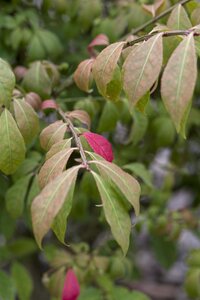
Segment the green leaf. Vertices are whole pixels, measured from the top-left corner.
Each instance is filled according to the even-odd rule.
[[[36,252],[37,248],[35,241],[31,238],[21,238],[17,239],[8,244],[7,245],[9,251],[12,255],[12,258],[21,258],[30,255],[35,252]]]
[[[29,175],[21,178],[13,185],[9,188],[6,194],[5,198],[6,204],[6,208],[9,213],[13,218],[17,218],[21,216],[23,212],[24,208],[24,202],[28,187],[30,179],[32,176],[32,174]]]
[[[148,103],[150,99],[150,93],[149,91],[137,102],[136,107],[141,113],[145,113],[145,110]]]
[[[68,138],[70,139],[65,139],[58,142],[54,144],[53,145],[47,153],[46,156],[46,160],[50,159],[53,156],[57,153],[63,150],[67,150],[71,148],[71,144],[72,138]]]
[[[116,107],[112,102],[108,101],[107,101],[104,106],[101,116],[99,120],[98,128],[97,131],[100,132],[105,132],[110,131],[114,129],[119,118],[119,113]]]
[[[192,26],[192,25],[188,16],[184,8],[181,4],[178,4],[173,10],[170,15],[168,20],[167,25],[170,29],[182,30],[191,28]]]
[[[4,105],[8,108],[11,100],[12,94],[15,84],[15,78],[14,74],[11,69],[7,62],[1,59],[0,60],[0,106]]]
[[[46,161],[40,170],[38,177],[40,186],[42,188],[48,184],[48,183],[54,179],[63,172],[64,168],[65,168],[68,161],[72,153],[75,149],[76,148],[71,148],[69,149],[65,149],[60,151],[47,160]]]
[[[63,121],[57,121],[43,129],[40,135],[40,143],[42,148],[47,151],[55,144],[63,140],[64,139],[64,135],[66,131],[67,126],[65,122],[64,124]]]
[[[95,164],[97,167],[99,171],[101,176],[109,181],[112,181],[122,193],[128,201],[133,207],[135,211],[135,214],[138,215],[139,213],[139,202],[140,190],[140,186],[136,179],[134,178],[129,174],[125,172],[120,168],[114,164],[106,161],[99,156],[99,155],[89,152],[87,152],[93,160],[94,161],[90,161],[90,164]]]
[[[15,298],[15,287],[13,281],[5,272],[1,271],[0,272],[0,299],[4,300],[14,300]]]
[[[97,185],[101,198],[106,219],[109,224],[111,228],[112,233],[114,237],[122,249],[125,256],[126,252],[127,253],[129,245],[129,240],[131,229],[131,223],[129,215],[121,202],[116,198],[116,194],[112,191],[106,180],[105,180],[96,173],[92,171],[92,175],[93,175]]]
[[[132,164],[128,164],[124,166],[123,167],[123,168],[131,171],[135,175],[141,178],[146,184],[148,186],[151,188],[153,188],[152,179],[151,173],[146,169],[145,165],[144,165],[140,163],[130,163]]]
[[[130,102],[131,106],[136,105],[139,100],[146,94],[153,85],[157,79],[161,70],[162,64],[163,55],[162,38],[162,34],[158,34],[153,37],[139,45],[130,52],[123,65],[122,72],[124,89]]]
[[[30,42],[28,46],[27,53],[27,57],[28,61],[33,61],[38,60],[45,59],[46,53],[44,48],[42,44],[41,43],[40,37],[36,34],[35,33],[32,37]]]
[[[115,71],[117,67],[117,63],[119,59],[125,42],[118,42],[113,44],[112,44],[107,47],[100,53],[96,59],[92,70],[95,81],[100,94],[104,96],[105,98],[113,100],[112,99],[113,87],[113,82],[111,87],[107,86],[112,80],[116,80],[114,77],[113,79],[114,73],[116,77]],[[107,88],[110,89],[110,95],[108,94],[107,93]],[[117,81],[119,81],[118,79],[117,77]]]
[[[67,196],[70,190],[72,184],[76,178],[81,165],[70,168],[64,172],[47,185],[45,187],[39,195],[33,200],[31,208],[33,228],[34,234],[39,247],[41,247],[41,242],[44,236],[48,231],[51,227],[52,223],[62,207]]]
[[[25,146],[23,138],[10,112],[6,109],[5,108],[0,117],[0,141],[1,139],[0,148],[0,154],[1,152],[0,161],[0,168],[6,175],[11,174],[15,172],[20,164],[21,164],[25,157]]]
[[[96,288],[90,287],[86,287],[88,288],[83,288],[79,297],[79,300],[102,300],[103,295],[102,294],[101,290]]]
[[[144,294],[138,291],[131,291],[131,293],[128,289],[121,287],[114,287],[112,295],[113,296],[113,300],[123,299],[130,300],[150,300],[150,298]]]
[[[182,41],[173,53],[169,60],[162,77],[161,88],[161,93],[164,104],[170,115],[176,127],[177,131],[182,133],[184,137],[185,134],[183,130],[185,118],[185,115],[192,97],[195,86],[197,75],[197,61],[195,52],[194,39],[192,33],[186,37]]]
[[[52,229],[61,243],[65,244],[65,239],[67,223],[67,219],[71,211],[72,207],[73,196],[74,192],[75,184],[75,179],[77,178],[74,178],[74,180],[71,185],[69,192],[62,207],[57,215],[54,220],[52,227]]]
[[[128,142],[133,142],[133,145],[136,145],[141,141],[145,134],[147,130],[148,124],[148,120],[147,116],[140,112],[141,111],[135,110],[133,112],[133,120],[134,120],[131,131],[129,137]]]
[[[11,271],[13,279],[16,287],[19,300],[30,300],[31,294],[33,290],[33,285],[32,280],[29,273],[25,267],[23,265],[16,262],[12,265]]]
[[[119,100],[119,98],[122,88],[122,84],[121,71],[118,65],[117,65],[114,71],[112,79],[107,85],[106,92],[107,98],[113,101],[115,101]]]
[[[15,99],[14,102],[14,112],[16,121],[20,131],[26,143],[29,143],[37,134],[39,130],[39,119],[37,115],[33,109],[28,103],[23,100],[19,99]]]
[[[29,92],[34,92],[38,94],[43,98],[46,98],[50,96],[51,95],[52,87],[52,81],[47,72],[45,68],[41,62],[35,62],[31,64],[31,67],[27,72],[24,77],[22,84],[26,91]]]

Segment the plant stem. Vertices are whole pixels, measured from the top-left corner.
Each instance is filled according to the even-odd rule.
[[[193,29],[190,29],[186,30],[177,30],[162,32],[154,32],[147,35],[142,36],[132,41],[126,43],[123,48],[124,49],[128,47],[132,46],[137,43],[148,40],[149,39],[155,35],[158,34],[162,34],[163,37],[167,37],[181,35],[186,35],[186,36],[193,32],[195,36],[199,36],[200,35],[199,33],[195,33]]]
[[[144,29],[148,26],[156,22],[171,12],[176,6],[180,4],[183,5],[191,1],[192,0],[183,0],[181,1],[180,1],[174,5],[170,7],[163,12],[157,16],[148,21],[142,25],[135,29],[125,36],[122,38],[124,39],[130,35],[130,34],[134,35],[138,33]]]
[[[79,136],[76,132],[75,128],[69,117],[59,108],[58,107],[57,111],[67,125],[71,132],[73,136],[77,147],[78,147],[80,154],[82,162],[84,166],[87,170],[91,170],[90,169],[85,153]]]

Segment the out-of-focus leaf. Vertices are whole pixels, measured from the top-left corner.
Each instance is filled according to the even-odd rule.
[[[0,59],[0,96],[1,94],[0,100],[0,104],[1,106],[4,105],[8,108],[11,100],[12,94],[15,84],[15,78],[14,74],[11,69],[7,62],[2,59]]]
[[[146,42],[144,42],[140,45],[132,50],[126,59],[123,65],[122,76],[123,74],[123,84],[125,92],[126,93],[131,105],[131,107],[137,103],[139,99],[144,96],[153,85],[159,75],[162,65],[162,60],[163,56],[162,51],[162,34],[158,34],[151,38]]]
[[[115,70],[117,66],[117,63],[120,57],[125,42],[119,42],[112,44],[105,48],[97,57],[93,66],[93,75],[98,89],[100,94],[102,95],[106,98],[111,99],[107,93],[107,88],[108,84],[112,81]]]
[[[67,196],[70,190],[72,184],[76,178],[78,172],[81,167],[81,165],[69,169],[61,174],[61,175],[57,177],[45,187],[39,195],[33,200],[31,208],[33,228],[34,233],[37,243],[41,248],[41,242],[44,236],[50,228],[56,216],[59,212],[62,207]]]
[[[23,100],[19,99],[15,99],[14,102],[14,112],[16,121],[20,131],[26,143],[29,143],[37,134],[39,130],[39,120],[37,115],[33,109],[28,103]]]
[[[64,139],[64,135],[66,131],[67,125],[61,121],[57,121],[43,129],[40,135],[40,141],[41,147],[47,151],[51,148],[51,146],[63,140]]]
[[[179,4],[173,9],[173,10],[170,15],[168,20],[167,25],[170,29],[174,29],[179,30],[184,29],[188,29],[192,27],[192,25],[188,16],[183,6]]]
[[[15,240],[8,244],[8,249],[12,255],[13,258],[21,258],[29,255],[33,253],[37,250],[37,247],[35,241],[31,238],[20,238],[16,240]]]
[[[92,57],[91,59],[87,59],[81,62],[78,66],[74,74],[74,80],[79,89],[85,91],[85,92],[89,92],[90,90],[90,84],[92,80],[92,68],[94,63],[94,59]]]
[[[197,76],[197,66],[193,34],[191,34],[182,41],[173,53],[165,69],[162,77],[161,88],[161,92],[162,98],[167,109],[175,125],[178,132],[185,136],[184,128],[185,122],[184,118],[193,94]]]
[[[0,154],[1,152],[0,159],[0,168],[6,175],[11,174],[15,172],[24,159],[25,157],[25,146],[23,138],[18,128],[16,123],[11,114],[7,109],[6,110],[5,108],[0,117]]]
[[[126,254],[129,246],[129,240],[131,228],[131,225],[130,218],[126,210],[121,202],[116,197],[115,193],[113,193],[106,180],[101,177],[96,173],[92,172],[93,175],[97,185],[101,198],[106,219],[109,224],[111,228],[112,233],[114,237],[122,249],[124,254]]]
[[[62,150],[51,157],[50,159],[46,160],[46,161],[40,170],[38,177],[39,183],[41,188],[44,188],[48,183],[54,179],[63,172],[64,168],[65,168],[68,161],[72,153],[75,149],[76,148],[71,148],[66,150],[67,149]]]
[[[135,175],[141,178],[146,184],[148,186],[151,188],[153,187],[152,181],[152,177],[151,174],[146,168],[143,164],[139,163],[130,163],[132,164],[128,164],[123,167],[124,169],[129,170]]]
[[[99,132],[103,132],[110,131],[114,129],[118,120],[120,116],[120,114],[116,107],[112,102],[109,101],[105,103],[101,116],[99,120],[99,122],[97,131]]]
[[[15,298],[15,286],[13,281],[12,278],[7,275],[4,271],[0,271],[0,299],[10,300],[14,300]]]
[[[62,300],[77,300],[80,293],[80,286],[77,278],[75,273],[74,273],[73,269],[69,269],[67,272],[64,283],[64,285],[62,293]]]
[[[136,107],[141,113],[145,113],[145,110],[150,98],[150,93],[149,91],[137,102]]]
[[[165,5],[165,2],[167,1],[163,0],[157,0],[156,2],[155,0],[153,4],[143,4],[142,7],[154,17],[159,13],[160,13],[160,12]]]
[[[17,182],[8,189],[5,198],[6,204],[6,208],[9,213],[13,218],[17,218],[21,216],[23,212],[24,208],[24,202],[28,187],[30,179],[32,175],[28,175],[28,176],[20,178]]]
[[[96,288],[88,287],[90,288],[87,288],[81,289],[81,293],[79,297],[79,300],[102,300],[103,295],[102,294],[101,290]]]
[[[15,262],[12,266],[11,273],[16,287],[19,300],[29,300],[31,296],[31,294],[33,290],[33,285],[32,280],[29,273],[25,267],[17,262]]]
[[[192,13],[191,18],[193,25],[197,25],[200,24],[200,7],[196,8]]]
[[[96,36],[90,43],[87,48],[89,53],[91,56],[95,56],[95,54],[94,47],[97,46],[105,46],[109,45],[109,41],[108,37],[104,34],[100,34]]]
[[[137,145],[139,141],[141,141],[145,134],[148,126],[148,120],[147,116],[146,116],[142,113],[140,111],[134,110],[133,113],[133,120],[134,120],[131,131],[129,137],[128,142],[133,142],[133,145]]]

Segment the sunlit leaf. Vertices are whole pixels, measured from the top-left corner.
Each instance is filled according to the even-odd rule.
[[[123,205],[116,196],[109,186],[106,180],[101,177],[96,173],[92,171],[92,175],[93,175],[97,185],[101,198],[106,219],[109,224],[111,228],[112,233],[114,237],[122,249],[124,254],[126,254],[129,246],[129,240],[131,228],[131,225],[130,218],[126,210]]]
[[[50,159],[52,156],[59,152],[63,150],[67,150],[71,148],[71,144],[72,138],[68,138],[70,139],[65,139],[58,142],[54,144],[53,145],[47,153],[46,156],[46,160]]]
[[[140,186],[136,179],[129,174],[125,172],[115,164],[108,162],[104,160],[96,154],[89,152],[87,152],[93,160],[94,161],[90,161],[90,164],[95,164],[97,167],[102,177],[113,182],[122,193],[128,201],[133,207],[135,211],[135,214],[138,215],[139,213],[139,204],[140,190]]]
[[[81,165],[69,169],[57,177],[45,187],[39,195],[33,200],[31,208],[33,228],[34,233],[37,243],[41,248],[41,242],[44,236],[48,231],[51,227],[55,218],[59,212],[62,207],[67,196],[70,190],[72,184],[76,178],[78,172],[81,167]]]
[[[100,94],[109,99],[109,95],[107,95],[107,88],[108,84],[112,81],[115,70],[117,66],[117,63],[120,57],[125,42],[118,42],[113,44],[112,44],[105,48],[97,57],[93,66],[93,75],[98,89]]]
[[[197,66],[193,33],[188,36],[182,41],[173,53],[169,60],[167,65],[164,71],[161,84],[161,90],[162,98],[167,109],[175,125],[178,132],[182,131],[183,126],[182,121],[184,116],[192,97],[196,81],[197,75]],[[184,132],[181,133],[184,135]]]
[[[67,149],[62,150],[51,157],[50,159],[46,160],[46,161],[40,170],[38,177],[40,186],[42,188],[59,175],[61,174],[66,166],[67,162],[75,148],[71,148],[66,150]]]
[[[92,77],[92,68],[94,63],[94,59],[87,59],[83,61],[78,65],[78,66],[74,74],[74,80],[79,89],[85,91],[85,92],[89,92],[90,89],[90,85]]]
[[[18,128],[16,123],[11,114],[7,109],[6,110],[5,108],[0,117],[0,154],[1,152],[0,159],[0,169],[6,174],[10,174],[14,173],[20,164],[21,164],[25,157],[25,146],[23,138]]]
[[[168,20],[167,25],[170,29],[174,29],[178,30],[183,29],[188,29],[192,27],[192,25],[188,16],[184,8],[181,4],[178,4],[173,10],[170,15]]]
[[[15,84],[15,78],[14,74],[11,69],[7,62],[1,59],[0,60],[0,104],[1,106],[4,105],[8,108],[11,100],[12,94]]]
[[[41,147],[46,150],[48,151],[51,147],[51,146],[60,141],[63,140],[65,132],[66,132],[67,125],[61,121],[57,121],[52,124],[48,126],[44,129],[43,130],[40,135],[40,139]]]
[[[14,102],[14,112],[16,121],[20,131],[26,143],[29,143],[37,134],[39,130],[39,120],[37,115],[33,109],[28,103],[23,100],[19,99],[15,99]]]
[[[158,77],[162,66],[162,60],[163,56],[162,51],[162,34],[158,34],[148,40],[149,41],[144,42],[140,45],[132,50],[128,56],[124,63],[122,72],[123,76],[123,83],[124,89],[132,106],[136,104],[147,92],[151,88]]]

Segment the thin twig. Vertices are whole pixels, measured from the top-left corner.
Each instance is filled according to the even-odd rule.
[[[145,29],[146,27],[156,22],[162,18],[170,13],[176,6],[180,4],[183,5],[191,1],[192,0],[184,0],[180,1],[174,5],[170,7],[163,12],[157,16],[153,18],[137,28],[133,30],[123,37],[123,39],[126,39],[130,34],[134,35]]]
[[[76,146],[78,147],[82,161],[82,162],[84,166],[87,170],[91,170],[90,169],[85,153],[79,136],[76,132],[75,128],[69,117],[59,108],[58,107],[57,111],[67,125],[73,136],[75,140]]]

